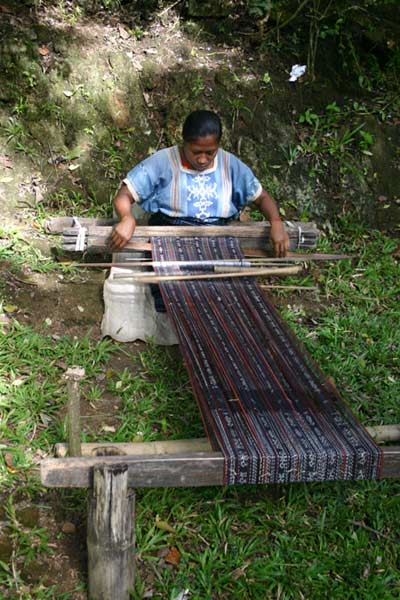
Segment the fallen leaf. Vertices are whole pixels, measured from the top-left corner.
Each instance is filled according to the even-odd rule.
[[[12,313],[17,311],[18,309],[19,308],[15,305],[12,305],[11,304],[3,306],[3,310],[7,313]]]
[[[14,458],[12,453],[10,452],[5,452],[4,455],[4,459],[5,463],[8,468],[13,469],[14,467],[13,458]]]
[[[25,381],[26,378],[17,378],[13,380],[12,383],[13,386],[18,387],[22,385]]]
[[[75,533],[76,529],[76,527],[73,523],[69,522],[65,522],[62,526],[62,532],[66,534],[71,534]]]
[[[179,566],[181,559],[181,555],[177,548],[175,547],[171,547],[166,555],[164,560],[168,563],[173,565],[177,567]]]
[[[180,591],[177,596],[174,597],[173,600],[189,600],[191,594],[188,588],[184,590]]]
[[[248,222],[252,220],[251,213],[250,208],[249,210],[246,206],[240,214],[239,218],[240,222]]]
[[[80,167],[80,165],[78,164],[71,164],[73,165],[69,165],[68,168],[69,171],[74,171]]]
[[[44,45],[45,46],[41,46],[38,51],[41,56],[46,56],[48,55],[50,51],[48,47]]]
[[[129,38],[130,36],[129,30],[128,32],[122,25],[118,25],[118,30],[121,38],[125,40]]]
[[[170,532],[171,533],[175,533],[175,529],[166,521],[161,520],[157,514],[155,523],[156,527],[164,531]]]
[[[250,564],[251,563],[247,562],[240,567],[231,572],[231,577],[235,580],[236,580],[245,575],[245,572],[248,567]]]
[[[64,90],[63,92],[65,96],[69,98],[73,96],[73,92],[69,90]]]
[[[10,321],[8,317],[4,313],[0,313],[0,325],[9,325]]]
[[[46,318],[44,322],[47,326],[51,326],[52,324],[52,320],[50,318]]]
[[[116,430],[114,426],[103,425],[101,428],[101,431],[106,432],[114,433]]]
[[[400,246],[399,246],[392,252],[392,256],[396,258],[400,258]]]
[[[82,313],[84,312],[84,308],[82,306],[78,305],[77,307],[78,311]]]
[[[13,165],[11,159],[6,155],[0,155],[0,164],[2,167],[12,169],[13,167]]]
[[[48,426],[51,421],[53,420],[49,416],[42,412],[39,415],[42,422],[44,426]]]

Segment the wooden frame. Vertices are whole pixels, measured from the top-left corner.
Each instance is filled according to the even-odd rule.
[[[199,439],[125,444],[121,443],[102,443],[88,444],[80,443],[79,381],[83,375],[78,368],[67,373],[69,397],[69,444],[56,444],[57,458],[43,459],[40,466],[42,484],[47,487],[72,487],[89,488],[88,534],[89,600],[128,600],[134,579],[134,488],[161,487],[193,487],[217,485],[224,485],[224,457],[222,453],[211,448],[207,439]],[[239,238],[244,249],[264,248],[269,225],[264,223],[221,227],[137,227],[135,234],[125,251],[148,249],[149,235],[233,235]],[[384,446],[381,478],[400,478],[400,445]],[[90,245],[103,251],[107,248],[112,223],[99,221],[94,224],[81,220],[82,226],[89,226]],[[400,425],[369,428],[369,432],[377,442],[395,442],[400,440]],[[310,237],[317,236],[318,232],[312,224],[295,223],[290,234],[291,248],[296,247],[296,237],[308,232],[298,226],[307,225]],[[64,232],[64,248],[74,250],[76,231]],[[72,224],[62,218],[47,229],[54,233],[59,232]],[[76,456],[65,457],[69,449]]]

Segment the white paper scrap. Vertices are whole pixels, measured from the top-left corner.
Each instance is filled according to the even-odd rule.
[[[305,74],[307,68],[306,65],[302,65],[294,64],[291,69],[289,81],[291,82],[295,82],[296,81]]]

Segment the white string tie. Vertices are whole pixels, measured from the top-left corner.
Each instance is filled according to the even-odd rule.
[[[75,244],[75,251],[84,251],[86,238],[87,228],[82,226],[79,221],[77,217],[73,217],[73,226],[78,228],[78,232]]]
[[[304,242],[304,238],[302,230],[300,224],[298,227],[298,247],[300,248],[302,243]]]

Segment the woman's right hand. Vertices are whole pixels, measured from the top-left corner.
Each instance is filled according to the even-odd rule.
[[[122,217],[120,221],[114,228],[112,232],[111,237],[110,247],[113,252],[119,250],[125,246],[129,242],[133,235],[135,229],[136,223],[134,217],[131,215],[127,215]]]

